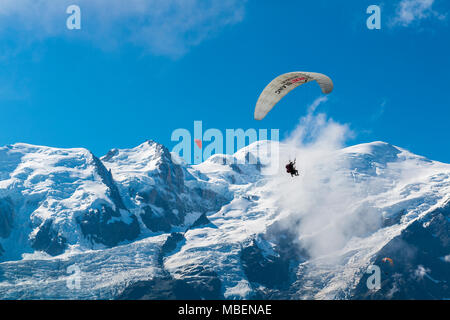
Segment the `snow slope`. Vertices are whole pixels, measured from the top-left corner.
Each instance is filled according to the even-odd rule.
[[[429,160],[383,142],[364,144],[322,154],[268,141],[257,142],[231,155],[216,155],[199,165],[191,166],[177,162],[165,147],[150,140],[135,148],[122,150],[114,149],[99,160],[85,149],[59,149],[18,144],[0,149],[0,275],[0,298],[69,298],[106,299],[136,297],[137,292],[146,292],[146,297],[164,298],[165,293],[157,292],[151,279],[172,284],[180,280],[199,297],[235,299],[256,298],[325,299],[394,298],[403,294],[400,283],[414,284],[413,294],[431,281],[434,287],[427,290],[438,298],[450,297],[445,270],[450,255],[448,202],[450,197],[450,165]],[[401,274],[415,270],[421,277],[401,278],[393,271],[385,282],[388,287],[381,296],[369,294],[365,285],[365,271],[370,264],[379,263],[384,252],[399,257],[396,271]],[[420,233],[429,234],[436,242],[425,242],[437,250],[432,257],[422,258],[420,245],[404,235]],[[69,289],[65,283],[71,276],[66,269],[72,265],[78,266],[84,276],[80,289]],[[293,179],[284,172],[284,164],[295,155],[301,176]],[[406,259],[399,253],[405,243],[417,253]]]
[[[1,242],[4,252],[2,259],[7,260],[19,259],[23,253],[30,253],[35,250],[44,251],[52,255],[62,254],[68,246],[81,247],[90,247],[94,238],[100,244],[116,244],[125,239],[132,237],[128,233],[135,233],[134,220],[117,196],[115,186],[101,162],[86,149],[61,149],[20,144],[0,148],[0,200],[3,220],[0,227],[3,239]],[[110,227],[124,225],[119,229],[124,233],[116,239],[109,239],[89,230],[91,223],[86,216],[101,211],[109,211],[111,216],[103,215]],[[80,224],[86,228],[84,233]]]
[[[291,272],[295,273],[297,280],[289,287],[293,298],[329,299],[339,297],[350,298],[349,291],[369,264],[376,253],[417,219],[444,205],[450,194],[450,165],[431,161],[385,143],[377,142],[343,149],[330,156],[325,163],[304,164],[309,168],[298,181],[280,173],[274,177],[263,176],[257,183],[239,188],[233,201],[218,212],[207,217],[215,227],[187,231],[185,235],[186,243],[178,252],[166,260],[165,266],[173,274],[183,276],[183,270],[191,264],[208,265],[219,274],[224,287],[224,298],[249,298],[261,284],[251,284],[241,262],[242,246],[256,245],[263,253],[268,250],[268,254],[281,255],[272,249],[280,245],[279,251],[286,250],[286,243],[278,243],[280,235],[293,234],[293,242],[303,254],[291,261],[297,264]],[[207,162],[196,167],[201,171],[210,172],[211,163]],[[269,229],[275,225],[280,225],[275,235]],[[253,152],[254,145],[238,153]],[[285,146],[281,146],[280,153],[286,153]],[[325,170],[325,166],[332,167],[331,172]],[[254,268],[248,272],[255,272]]]

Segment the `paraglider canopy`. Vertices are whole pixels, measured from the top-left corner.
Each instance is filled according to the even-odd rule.
[[[262,120],[277,103],[292,90],[308,82],[316,81],[321,88],[324,94],[328,94],[332,92],[333,88],[333,82],[328,76],[319,73],[305,72],[291,72],[279,76],[270,82],[262,92],[257,102],[255,110],[254,117],[257,120]]]
[[[394,263],[392,259],[387,257],[383,258],[382,260],[384,263],[389,262],[389,263],[392,267]]]

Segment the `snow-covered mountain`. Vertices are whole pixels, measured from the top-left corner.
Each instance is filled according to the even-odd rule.
[[[132,149],[113,149],[99,159],[86,149],[61,149],[21,144],[0,147],[0,299],[162,299],[176,298],[233,299],[343,299],[450,298],[450,165],[432,161],[386,143],[376,142],[323,153],[316,150],[299,151],[288,145],[269,141],[256,142],[232,155],[215,155],[200,165],[190,166],[181,162],[163,146],[152,140]],[[367,268],[374,264],[381,268],[381,289],[373,292],[366,287]],[[284,164],[294,154],[297,158],[300,177],[292,178],[284,172]],[[279,153],[272,161],[278,164],[278,172],[267,172],[267,150],[275,146]],[[67,285],[79,275],[79,287]],[[394,263],[386,263],[386,256]]]

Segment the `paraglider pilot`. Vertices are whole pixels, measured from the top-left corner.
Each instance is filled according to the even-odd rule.
[[[297,176],[299,175],[298,171],[295,167],[296,160],[293,161],[295,162],[289,161],[289,162],[286,166],[286,171],[291,174],[291,177]]]

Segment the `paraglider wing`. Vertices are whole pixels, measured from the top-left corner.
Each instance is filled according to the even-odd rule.
[[[325,75],[319,73],[305,72],[290,72],[292,73],[287,73],[280,76],[271,81],[268,86],[264,89],[259,98],[256,105],[254,116],[255,120],[262,120],[277,103],[292,90],[308,82],[315,81],[319,84],[324,94],[328,94],[332,92],[333,88],[333,83],[331,79]]]
[[[383,258],[382,260],[384,263],[389,262],[389,263],[392,267],[393,265],[394,264],[392,259],[387,257]]]

